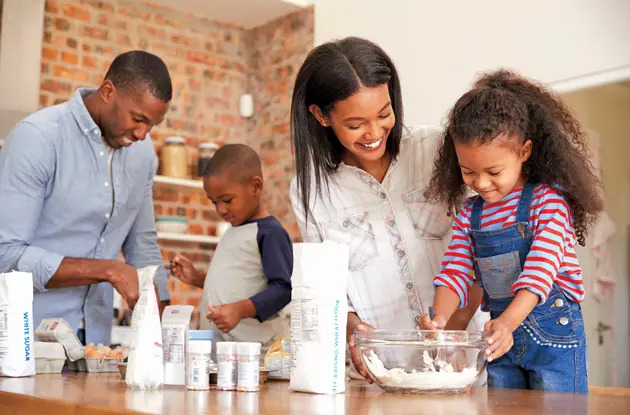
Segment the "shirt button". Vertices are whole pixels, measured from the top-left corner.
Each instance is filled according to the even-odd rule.
[[[409,283],[406,283],[406,287],[409,291],[410,290],[413,288],[413,284],[411,282],[407,282]]]
[[[390,220],[389,223],[389,225],[393,227],[396,224],[394,220]]]
[[[563,300],[559,298],[554,301],[554,306],[557,307],[562,307],[564,304]]]
[[[109,187],[109,182],[105,182],[104,185],[105,187]]]
[[[560,324],[564,326],[565,326],[569,323],[569,319],[566,317],[561,317],[559,321]]]
[[[386,195],[384,192],[381,192],[379,195],[381,199],[384,199],[382,200],[386,199],[387,196]]]
[[[420,320],[420,316],[418,315],[417,314],[414,318],[416,322],[419,322]]]
[[[105,153],[102,151],[101,150],[99,154],[101,157],[104,156]]]
[[[405,256],[405,252],[403,250],[399,250],[397,253],[400,258],[401,256],[401,258]]]
[[[102,244],[105,242],[104,238],[101,238],[100,241],[101,245]]]
[[[110,217],[110,213],[106,213],[105,216],[105,218],[109,219]]]
[[[342,227],[347,227],[349,226],[349,222],[348,220],[344,220],[342,224],[344,226]]]

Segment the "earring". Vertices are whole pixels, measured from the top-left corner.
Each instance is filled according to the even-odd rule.
[[[322,125],[324,127],[328,127],[328,123],[326,122],[322,122],[321,126]]]

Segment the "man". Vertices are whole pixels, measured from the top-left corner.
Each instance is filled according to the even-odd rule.
[[[65,319],[85,342],[109,344],[113,313],[113,286],[131,307],[139,297],[137,268],[162,263],[155,229],[152,196],[152,184],[157,162],[149,134],[150,129],[163,120],[172,96],[172,85],[166,65],[159,57],[143,51],[130,51],[115,57],[99,89],[78,89],[70,101],[36,112],[19,123],[6,139],[0,157],[0,273],[15,270],[32,273],[34,289],[34,322],[37,326],[42,318],[57,317]],[[166,271],[161,266],[155,279],[161,305],[169,301]],[[126,263],[116,260],[122,249]]]

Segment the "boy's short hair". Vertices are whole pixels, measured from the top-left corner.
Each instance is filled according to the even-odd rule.
[[[250,147],[244,144],[227,144],[220,148],[209,161],[203,173],[203,177],[209,177],[221,175],[226,175],[230,180],[244,184],[250,182],[252,178],[257,176],[263,179],[261,161],[257,153]]]

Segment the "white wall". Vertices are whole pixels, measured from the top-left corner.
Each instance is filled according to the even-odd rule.
[[[406,124],[439,123],[457,98],[467,89],[477,72],[502,67],[511,67],[530,77],[549,83],[597,72],[630,65],[630,0],[534,0],[528,1],[506,0],[389,0],[316,0],[315,5],[315,44],[333,39],[353,35],[367,38],[380,44],[393,59],[401,74],[406,115]]]
[[[630,293],[630,205],[630,164],[627,160],[630,156],[630,81],[625,84],[613,84],[562,95],[565,102],[571,106],[584,126],[597,132],[600,138],[599,152],[605,196],[605,209],[618,228],[612,242],[612,264],[617,280],[614,296],[614,308],[609,302],[601,306],[600,320],[614,325],[615,357],[611,371],[617,373],[617,379],[610,379],[619,386],[630,387],[630,354],[627,349],[630,342],[630,307],[629,303]],[[596,335],[590,339],[593,346],[590,351],[596,352]],[[585,302],[585,317],[590,313]],[[590,284],[586,286],[587,293],[592,288]],[[592,279],[585,274],[585,282]],[[604,337],[609,340],[608,332]]]
[[[37,110],[39,106],[40,74],[44,11],[45,0],[3,0],[3,7],[0,37],[0,109],[30,112]]]

